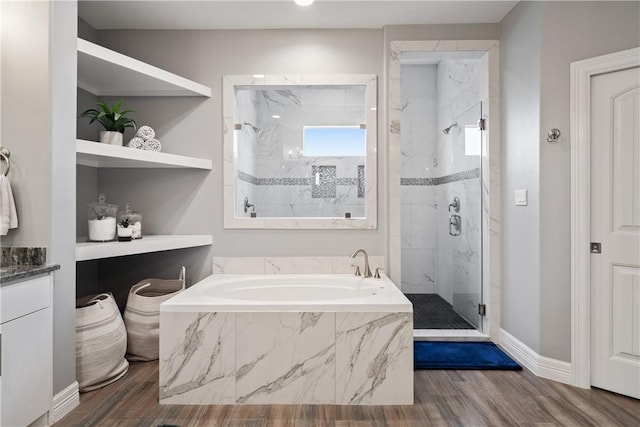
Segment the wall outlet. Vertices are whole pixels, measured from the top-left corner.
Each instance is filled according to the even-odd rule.
[[[528,196],[527,191],[526,189],[522,189],[520,190],[515,190],[515,205],[518,206],[527,206],[528,204]]]

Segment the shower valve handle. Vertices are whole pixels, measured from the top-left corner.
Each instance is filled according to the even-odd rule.
[[[461,234],[461,218],[459,215],[455,214],[449,216],[449,232],[450,236],[460,236]]]
[[[453,199],[452,203],[449,204],[448,209],[450,213],[451,209],[452,207],[456,213],[460,211],[460,200],[458,196],[455,196]]]

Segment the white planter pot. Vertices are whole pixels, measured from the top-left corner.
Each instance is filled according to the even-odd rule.
[[[103,143],[122,146],[123,144],[123,134],[119,132],[109,131],[100,131],[100,142]]]

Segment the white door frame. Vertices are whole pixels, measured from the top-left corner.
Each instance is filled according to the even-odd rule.
[[[424,51],[440,52],[445,51],[485,51],[488,55],[489,66],[487,80],[488,92],[484,98],[483,110],[488,112],[486,139],[487,152],[482,157],[484,211],[482,215],[483,266],[482,275],[482,291],[487,313],[483,321],[482,333],[488,335],[492,341],[498,342],[501,325],[501,273],[502,269],[501,254],[501,197],[500,182],[501,140],[500,87],[500,45],[498,40],[396,40],[390,42],[390,50],[388,58],[387,139],[388,146],[386,167],[388,199],[386,215],[388,219],[387,250],[387,264],[390,277],[399,287],[401,282],[401,187],[400,183],[401,173],[401,83],[401,56],[403,52]]]
[[[590,276],[590,190],[590,148],[591,78],[596,75],[622,70],[640,65],[640,47],[571,63],[571,101],[570,105],[571,155],[571,284],[571,351],[572,381],[573,385],[584,388],[591,388],[590,376],[591,361],[590,346],[590,293],[591,289]]]

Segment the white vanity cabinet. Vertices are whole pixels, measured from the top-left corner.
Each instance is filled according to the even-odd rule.
[[[46,275],[5,284],[0,288],[0,323],[1,346],[0,355],[1,359],[0,386],[0,425],[4,427],[27,426],[48,413],[52,405],[52,337],[53,333],[52,318],[52,274]]]

